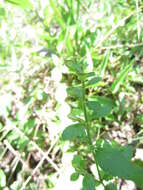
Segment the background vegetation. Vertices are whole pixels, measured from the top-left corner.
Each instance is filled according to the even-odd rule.
[[[143,161],[142,145],[143,121],[143,76],[143,30],[143,5],[142,0],[99,0],[51,0],[47,1],[41,0],[9,0],[5,1],[0,0],[0,189],[8,190],[36,190],[40,189],[71,190],[75,189],[90,190],[100,190],[143,189]]]

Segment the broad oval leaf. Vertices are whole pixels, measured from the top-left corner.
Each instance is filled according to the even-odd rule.
[[[83,186],[82,190],[95,190],[96,181],[95,181],[94,177],[90,174],[86,174],[83,179],[83,184],[82,182]]]
[[[73,173],[72,174],[70,177],[70,180],[73,181],[74,181],[78,180],[79,176],[79,173],[77,172]]]
[[[94,77],[88,81],[87,86],[88,87],[95,87],[93,86],[97,85],[97,83],[98,83],[101,81],[101,77]]]
[[[73,141],[77,139],[83,139],[87,136],[86,135],[85,129],[83,125],[79,123],[75,123],[77,124],[73,124],[65,128],[65,129],[62,134],[62,139],[65,140]]]
[[[103,170],[107,172],[113,176],[117,176],[123,179],[126,179],[134,181],[137,185],[138,186],[142,188],[143,186],[143,182],[142,178],[143,174],[143,168],[141,167],[140,167],[133,162],[131,162],[131,159],[133,155],[133,148],[130,146],[121,146],[116,143],[109,144],[109,143],[105,141],[102,147],[98,148],[96,152],[96,158],[99,165]]]
[[[95,96],[90,99],[92,100],[87,102],[87,106],[89,110],[92,110],[94,116],[95,115],[97,117],[104,117],[110,114],[112,110],[115,106],[115,104],[113,100],[109,98],[103,96],[101,97],[99,96]]]

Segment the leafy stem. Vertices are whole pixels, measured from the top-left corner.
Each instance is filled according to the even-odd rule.
[[[89,148],[92,153],[92,154],[94,158],[98,174],[99,178],[101,184],[105,187],[104,183],[103,182],[102,177],[101,177],[99,168],[96,158],[95,152],[92,141],[90,130],[90,121],[89,121],[87,112],[86,107],[86,98],[85,87],[85,83],[86,82],[82,81],[82,105],[84,114],[85,122],[85,128],[87,133],[88,141]]]

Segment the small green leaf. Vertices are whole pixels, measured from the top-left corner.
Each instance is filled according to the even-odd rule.
[[[33,118],[29,118],[27,122],[25,123],[23,128],[24,128],[25,135],[26,134],[31,136],[32,134],[33,136],[35,124],[35,119]]]
[[[143,115],[142,114],[138,114],[134,119],[135,120],[133,121],[139,125],[143,125]]]
[[[80,87],[71,87],[67,89],[67,93],[71,96],[77,98],[82,98],[82,88]]]
[[[99,77],[95,77],[91,79],[90,79],[87,84],[87,87],[91,86],[95,86],[97,83],[101,81],[101,78]]]
[[[90,77],[95,76],[95,73],[94,72],[91,72],[87,73],[82,73],[78,74],[78,79],[82,81],[84,81]]]
[[[96,181],[95,181],[94,177],[90,174],[86,174],[83,179],[82,186],[83,184],[83,186],[82,190],[95,190]]]
[[[74,173],[70,176],[70,180],[73,181],[74,181],[78,180],[79,176],[79,174],[80,173],[76,172]]]
[[[83,171],[84,170],[86,165],[86,161],[80,156],[79,155],[75,155],[72,161],[72,166],[76,169],[82,170]]]
[[[6,185],[6,176],[2,169],[0,169],[0,187],[5,187]]]
[[[113,94],[117,92],[118,91],[120,86],[123,82],[124,80],[127,76],[129,71],[130,71],[131,67],[132,64],[127,65],[123,70],[122,70],[117,78],[113,83],[111,87],[111,90]]]
[[[74,62],[76,63],[67,62],[69,63],[66,63],[66,65],[69,69],[70,71],[74,73],[78,76],[79,76],[79,73],[83,73],[83,65],[79,63]]]
[[[7,138],[9,142],[15,141],[19,139],[20,138],[20,134],[16,132],[18,131],[14,130],[12,132],[8,134]]]
[[[79,108],[73,108],[70,113],[69,115],[70,119],[71,117],[73,121],[74,119],[77,123],[77,120],[75,119],[79,118],[80,119],[83,115],[83,111]],[[78,120],[78,122],[79,122],[79,121]]]
[[[67,127],[66,128],[63,132],[62,135],[62,139],[65,140],[73,141],[77,139],[84,139],[86,136],[85,129],[83,125],[79,123],[75,123],[77,124],[73,124]]]

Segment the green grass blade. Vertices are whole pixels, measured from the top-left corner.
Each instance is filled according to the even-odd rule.
[[[65,29],[65,24],[62,17],[60,10],[59,10],[57,5],[55,1],[54,3],[54,0],[49,0],[51,8],[52,8],[56,16],[56,19],[59,24],[62,28],[63,29]]]
[[[110,53],[109,49],[106,53],[106,54],[101,64],[99,71],[99,76],[103,77],[105,73],[105,72],[108,62],[110,54]]]
[[[122,70],[117,78],[113,83],[111,87],[111,90],[114,95],[119,89],[124,80],[127,76],[129,71],[131,68],[132,64],[127,65],[123,70]]]
[[[31,10],[32,6],[32,5],[30,1],[28,0],[6,0],[7,2],[20,7],[23,8],[30,8]]]

